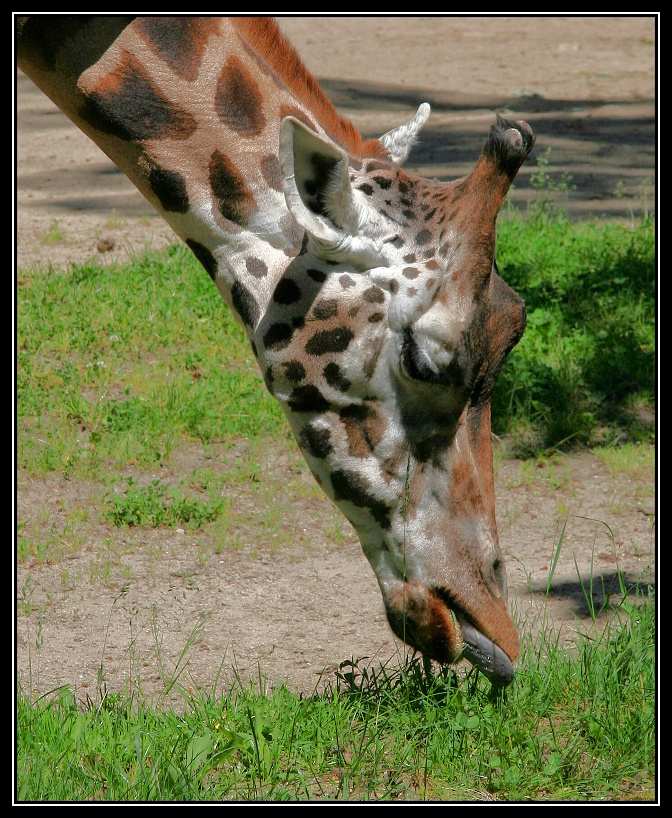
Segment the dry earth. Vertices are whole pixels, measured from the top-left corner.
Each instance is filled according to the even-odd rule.
[[[230,684],[234,671],[245,681],[264,677],[309,692],[349,658],[395,663],[401,647],[388,630],[378,586],[350,527],[313,488],[312,480],[295,451],[269,441],[252,447],[245,440],[232,450],[189,448],[176,453],[169,467],[148,476],[176,482],[195,468],[228,469],[241,459],[256,458],[269,485],[288,485],[282,495],[240,494],[236,507],[249,509],[250,521],[239,536],[242,548],[217,553],[203,532],[114,530],[98,521],[95,486],[51,476],[35,481],[19,470],[16,476],[16,518],[47,539],[61,536],[64,557],[48,565],[37,561],[16,566],[16,675],[24,689],[40,694],[66,683],[81,697],[98,697],[98,666],[102,665],[109,690],[122,690],[129,676],[151,695],[161,691],[161,673],[179,668],[184,686]],[[527,200],[534,159],[550,147],[550,170],[570,173],[576,187],[565,204],[572,215],[629,218],[655,206],[656,23],[653,17],[282,18],[280,23],[339,109],[367,135],[378,135],[411,116],[421,101],[430,101],[434,112],[407,164],[411,171],[449,179],[464,174],[475,161],[497,110],[529,121],[538,137],[534,152],[520,173],[510,198],[522,205]],[[630,584],[655,580],[654,477],[652,470],[613,476],[595,456],[586,452],[538,467],[497,457],[496,493],[500,540],[507,561],[511,602],[522,622],[538,624],[552,555],[563,519],[568,522],[546,610],[569,641],[577,623],[586,623],[587,612],[574,560],[582,577],[601,575],[608,590],[614,587],[617,564]],[[161,247],[175,238],[121,173],[18,71],[16,90],[16,261],[19,266],[116,259],[145,246]],[[260,505],[276,509],[281,521],[267,529],[259,522]],[[63,237],[57,244],[44,241],[55,221]],[[73,522],[76,509],[87,509],[89,519]]]

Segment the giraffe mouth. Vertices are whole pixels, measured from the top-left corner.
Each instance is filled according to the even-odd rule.
[[[437,595],[449,611],[453,620],[459,631],[462,643],[460,657],[466,658],[472,665],[480,670],[492,684],[498,687],[505,687],[513,681],[514,675],[513,663],[511,659],[503,649],[476,627],[469,622],[455,599],[444,588],[441,592],[436,588]]]
[[[505,652],[487,637],[459,616],[456,616],[460,627],[463,644],[462,655],[485,675],[493,685],[504,687],[511,683],[514,677],[514,670],[512,662]]]

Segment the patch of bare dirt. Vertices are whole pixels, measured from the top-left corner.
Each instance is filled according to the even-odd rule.
[[[42,693],[66,683],[80,696],[97,696],[99,666],[111,691],[140,683],[145,693],[158,694],[165,676],[178,670],[184,687],[228,685],[237,672],[243,680],[265,677],[308,692],[321,680],[332,680],[340,661],[363,657],[375,662],[395,661],[402,647],[389,632],[377,583],[351,528],[313,488],[312,479],[296,455],[270,443],[255,455],[277,484],[290,486],[279,498],[283,518],[268,534],[255,515],[270,499],[242,493],[236,500],[251,513],[235,548],[217,549],[204,531],[115,529],[98,518],[102,487],[56,477],[35,480],[20,472],[16,476],[17,521],[51,545],[57,559],[28,561],[16,566],[16,671],[23,688]],[[655,203],[655,21],[653,17],[343,18],[283,18],[280,23],[336,104],[367,135],[378,135],[410,117],[422,100],[431,102],[434,113],[408,163],[410,171],[453,179],[473,166],[497,110],[529,121],[538,136],[534,152],[520,173],[511,197],[521,205],[529,194],[534,159],[550,148],[550,170],[570,173],[576,188],[565,203],[572,215],[633,217]],[[538,619],[555,545],[566,520],[563,543],[547,608],[566,641],[576,624],[589,622],[579,576],[603,577],[606,594],[614,588],[617,566],[630,584],[654,581],[654,474],[612,475],[595,456],[585,453],[539,468],[503,459],[497,467],[497,513],[501,544],[507,561],[511,605],[530,628]],[[145,246],[160,247],[176,239],[126,178],[19,71],[16,100],[16,262],[22,266],[123,258]],[[193,449],[176,453],[169,472],[155,475],[170,480],[193,470],[206,456],[223,469],[240,451],[216,452]]]

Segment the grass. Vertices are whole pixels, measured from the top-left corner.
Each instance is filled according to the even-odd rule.
[[[184,711],[151,706],[140,696],[102,693],[82,709],[67,688],[33,702],[20,690],[17,699],[17,787],[19,800],[101,801],[312,800],[654,800],[655,781],[655,619],[653,598],[647,591],[632,603],[621,601],[610,627],[580,634],[572,651],[560,648],[551,631],[525,635],[515,683],[504,692],[494,690],[473,670],[465,676],[447,668],[428,670],[417,656],[396,667],[368,667],[354,661],[342,663],[335,685],[311,696],[297,695],[284,687],[268,688],[261,674],[257,684],[239,682],[219,697],[204,691],[184,697]],[[165,679],[167,690],[176,678]]]
[[[648,218],[633,228],[618,224],[571,223],[562,217],[548,220],[538,215],[530,220],[515,219],[504,223],[499,231],[498,262],[508,283],[525,299],[528,318],[527,331],[504,365],[493,395],[493,428],[499,435],[510,435],[517,453],[530,456],[555,448],[566,448],[567,442],[593,446],[621,442],[653,442],[655,431],[651,421],[655,408],[655,304],[656,292],[654,220]]]

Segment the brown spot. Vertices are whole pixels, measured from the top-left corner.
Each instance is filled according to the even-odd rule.
[[[317,283],[322,283],[327,279],[327,275],[324,271],[317,269],[308,269],[307,274],[311,279]]]
[[[408,453],[401,445],[397,445],[389,457],[384,460],[381,464],[381,472],[383,477],[388,484],[399,476],[403,464],[408,462]]]
[[[323,370],[323,374],[328,385],[343,392],[346,392],[350,389],[351,381],[343,375],[338,365],[334,362],[330,362]]]
[[[405,267],[403,270],[403,274],[406,278],[411,279],[415,279],[419,275],[419,271],[413,267]]]
[[[370,405],[364,404],[351,404],[340,411],[339,415],[344,425],[347,435],[350,453],[355,457],[362,458],[370,456],[382,439],[387,425],[384,417]]]
[[[388,152],[377,139],[363,141],[359,133],[349,121],[339,115],[316,80],[308,71],[295,50],[282,34],[276,22],[270,18],[250,16],[233,18],[232,22],[250,56],[257,61],[266,75],[273,77],[280,87],[291,89],[291,94],[306,110],[310,110],[328,134],[352,156],[387,159]]]
[[[422,229],[416,236],[415,240],[418,245],[423,245],[430,241],[431,237],[431,232],[426,229]]]
[[[363,300],[370,303],[383,303],[385,299],[384,292],[380,287],[373,285],[365,290],[362,295]]]
[[[224,218],[241,226],[246,226],[251,216],[256,212],[258,208],[253,196],[244,179],[230,159],[216,149],[211,156],[209,164],[209,179],[218,209]]]
[[[215,281],[218,267],[217,262],[210,250],[200,243],[191,239],[187,239],[186,243],[213,281]]]
[[[285,375],[288,380],[297,383],[304,379],[306,375],[306,370],[302,363],[298,361],[289,361],[284,363]]]
[[[338,309],[338,302],[334,299],[325,299],[316,304],[313,309],[312,318],[315,320],[326,320],[337,315]]]
[[[281,178],[281,172],[279,160],[276,155],[271,154],[260,161],[260,167],[262,176],[268,185],[274,190],[281,191],[282,187]]]
[[[362,369],[363,373],[367,379],[371,379],[375,371],[376,365],[381,352],[384,340],[383,334],[379,333],[379,338],[371,356],[364,362]]]
[[[257,83],[249,70],[237,56],[233,55],[227,61],[222,69],[217,85],[215,97],[215,109],[219,118],[223,123],[242,136],[251,137],[260,134],[264,129],[266,121],[262,108],[263,97]]]
[[[263,342],[266,349],[281,349],[285,347],[289,344],[294,329],[288,324],[279,322],[271,325],[264,335]]]
[[[164,211],[168,212],[185,213],[189,211],[189,200],[185,181],[182,174],[158,167],[153,167],[149,175],[149,181],[151,189],[158,199]]]
[[[339,277],[339,282],[344,289],[347,289],[355,285],[355,281],[352,277],[347,274],[345,274]]]
[[[287,305],[295,303],[299,301],[301,297],[301,290],[294,280],[287,278],[282,278],[278,283],[273,295],[273,300],[277,303],[283,305]]]
[[[346,327],[339,327],[329,330],[322,330],[316,333],[310,338],[306,344],[306,353],[317,356],[334,352],[338,353],[344,351],[348,346],[354,336],[351,330]]]
[[[372,494],[369,483],[365,477],[355,472],[344,470],[336,470],[331,475],[331,481],[335,501],[343,500],[352,502],[355,506],[368,510],[376,521],[382,528],[388,530],[391,524],[390,510],[384,503]]]
[[[249,274],[258,279],[264,278],[268,273],[268,268],[264,261],[255,257],[248,257],[246,260],[246,269]]]
[[[300,435],[300,442],[303,448],[309,452],[312,456],[318,459],[324,459],[334,450],[330,440],[330,433],[328,429],[320,428],[316,428],[310,423],[305,426]]]
[[[260,308],[255,298],[252,294],[240,281],[236,281],[233,286],[231,292],[232,304],[234,309],[246,325],[252,328],[256,326],[260,316]]]
[[[283,236],[287,240],[287,245],[284,249],[285,253],[292,256],[296,256],[300,252],[305,232],[289,213],[281,217],[278,224]]]
[[[203,52],[210,36],[219,31],[220,20],[216,18],[198,17],[139,17],[136,22],[136,28],[152,50],[169,65],[172,72],[182,79],[193,81],[197,79]]]
[[[381,187],[381,188],[386,190],[390,188],[391,184],[391,180],[384,177],[377,176],[379,177],[373,177],[373,181]],[[372,169],[368,165],[367,167],[367,171]]]
[[[301,412],[324,413],[331,407],[329,403],[316,386],[310,384],[297,387],[293,390],[287,404],[294,411]]]
[[[122,52],[118,66],[111,72],[92,90],[85,94],[82,108],[79,112],[82,119],[96,129],[127,141],[136,141],[173,139],[186,140],[196,129],[197,125],[194,117],[180,106],[166,98],[152,80],[144,66],[133,56],[127,52]]]

